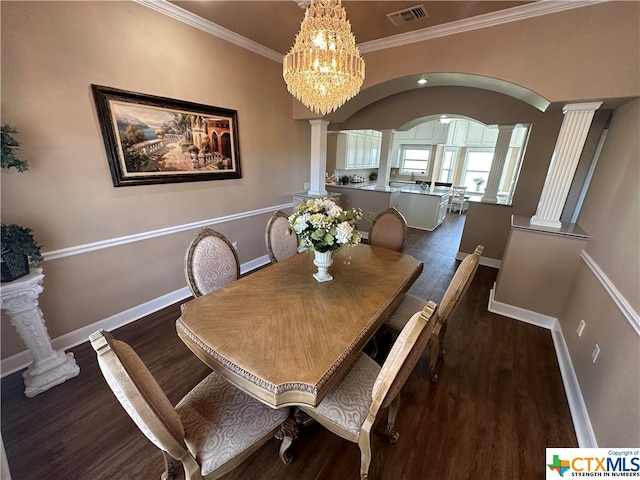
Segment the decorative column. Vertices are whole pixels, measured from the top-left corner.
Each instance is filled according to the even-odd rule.
[[[381,130],[382,135],[381,139],[380,156],[378,170],[378,176],[375,188],[377,190],[385,190],[387,189],[390,176],[391,160],[391,155],[393,143],[393,135],[396,130],[390,129]]]
[[[481,199],[482,202],[493,203],[497,203],[497,195],[510,143],[513,130],[516,125],[498,125],[499,131],[494,151],[494,154],[484,194]]]
[[[0,308],[6,311],[12,324],[33,356],[34,360],[23,374],[25,385],[25,393],[26,397],[32,397],[68,380],[78,375],[80,371],[72,352],[65,354],[63,350],[57,351],[53,350],[41,310],[37,299],[43,290],[43,276],[42,269],[32,269],[30,274],[13,281],[2,285]]]
[[[435,147],[434,159],[431,172],[430,192],[434,193],[435,186],[435,182],[439,180],[437,176],[441,168],[442,160],[444,149],[444,144],[437,144]]]
[[[325,184],[327,143],[327,131],[328,121],[320,119],[313,119],[309,121],[311,125],[311,141],[310,164],[310,189],[307,194],[311,195],[320,196],[327,195]]]
[[[463,180],[462,175],[465,162],[464,161],[467,151],[467,147],[459,147],[457,149],[454,170],[452,179],[453,183],[453,186],[460,186],[463,184]]]
[[[602,104],[602,102],[587,103],[566,105],[563,109],[564,117],[537,209],[536,213],[530,220],[531,225],[555,228],[561,228],[562,224],[560,219],[586,138],[595,112]]]

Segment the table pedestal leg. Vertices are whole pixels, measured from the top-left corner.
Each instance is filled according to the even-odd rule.
[[[302,428],[307,427],[313,423],[314,419],[301,409],[297,407],[290,407],[288,418],[283,423],[280,430],[275,437],[282,441],[279,454],[283,463],[288,464],[292,462],[292,455],[288,451],[293,442],[297,439],[301,427]]]
[[[292,460],[292,455],[288,451],[294,440],[298,437],[299,429],[295,416],[296,407],[290,407],[289,411],[289,415],[281,427],[280,431],[276,434],[276,438],[282,441],[279,453],[279,455],[284,464],[289,464]]]

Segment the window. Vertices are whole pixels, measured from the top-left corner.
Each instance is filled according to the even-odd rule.
[[[493,149],[476,149],[470,148],[467,150],[466,167],[463,173],[463,180],[462,184],[467,187],[469,191],[482,191],[485,184],[488,179],[490,169],[494,154]],[[482,179],[478,189],[477,179]]]
[[[455,165],[455,160],[456,148],[445,148],[442,159],[440,175],[439,176],[439,182],[453,182],[453,176]]]
[[[431,147],[427,145],[402,145],[400,155],[401,169],[406,172],[413,173],[424,173],[428,172]]]

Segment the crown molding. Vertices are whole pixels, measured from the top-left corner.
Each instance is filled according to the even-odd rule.
[[[279,63],[283,62],[283,54],[275,51],[210,21],[204,19],[182,8],[172,4],[165,0],[133,0],[139,4],[145,6],[179,21],[196,28],[241,47]]]
[[[541,0],[534,3],[514,7],[497,12],[489,13],[466,19],[402,34],[358,44],[359,51],[362,54],[442,37],[518,21],[568,10],[597,4],[609,0],[565,0],[561,1],[549,0]]]
[[[605,2],[610,0],[540,0],[536,2],[453,22],[416,31],[362,43],[357,45],[361,54],[372,52],[465,32],[546,15]],[[196,15],[165,0],[133,0],[139,4],[145,6],[170,17],[279,63],[283,62],[283,54],[275,51],[236,33]]]

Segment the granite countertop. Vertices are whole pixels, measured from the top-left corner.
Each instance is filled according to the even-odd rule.
[[[576,224],[561,222],[562,226],[559,228],[548,227],[536,225],[530,225],[531,217],[516,216],[512,214],[511,223],[511,227],[514,229],[525,230],[547,234],[579,238],[585,239],[589,239],[590,235],[579,226]]]
[[[435,188],[432,192],[428,188],[425,190],[418,186],[406,186],[400,188],[399,191],[403,193],[407,193],[424,195],[437,196],[441,197],[450,193],[450,188]]]
[[[376,182],[361,182],[359,183],[337,184],[326,184],[326,187],[351,188],[349,189],[371,189],[375,188],[376,184]]]
[[[362,182],[364,183],[349,184],[345,185],[339,184],[327,184],[326,187],[337,187],[343,189],[353,189],[370,191],[375,192],[384,192],[389,193],[398,192],[401,190],[400,187],[390,187],[388,186],[383,189],[377,188],[376,182]]]

